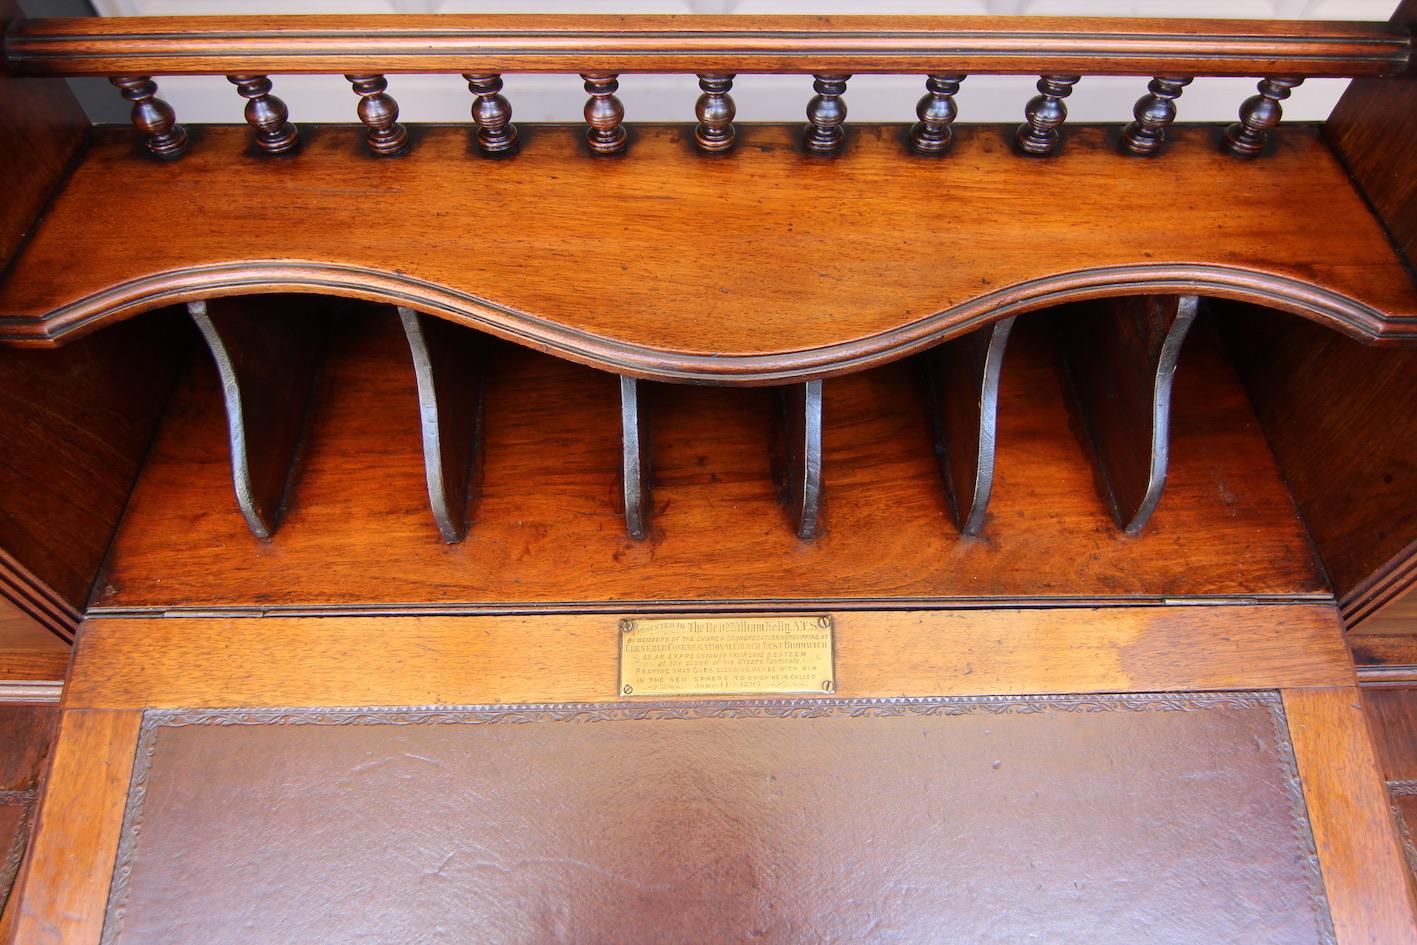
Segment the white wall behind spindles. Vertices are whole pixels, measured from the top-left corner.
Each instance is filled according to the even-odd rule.
[[[892,0],[869,5],[841,0],[541,0],[530,2],[437,0],[93,0],[102,15],[146,15],[344,13],[475,13],[882,14],[1220,17],[1387,20],[1396,0]],[[456,75],[391,75],[389,92],[399,101],[402,119],[415,122],[463,122],[469,120],[470,94]],[[585,95],[576,75],[507,75],[504,80],[516,121],[580,121]],[[624,75],[619,94],[630,121],[690,121],[699,90],[692,75]],[[740,121],[799,121],[812,94],[810,76],[738,76],[733,93]],[[355,97],[341,76],[272,76],[277,94],[286,101],[296,122],[353,122]],[[923,76],[857,76],[845,96],[851,121],[913,121],[915,101],[923,94]],[[232,86],[220,77],[158,77],[162,97],[171,102],[183,122],[240,122],[243,103]],[[966,81],[957,99],[960,122],[1018,121],[1037,77],[975,75]],[[1129,120],[1132,104],[1145,92],[1145,77],[1084,77],[1068,101],[1070,121],[1119,122]],[[1255,78],[1199,78],[1180,99],[1178,121],[1224,121],[1233,119],[1240,103],[1254,92]],[[1346,80],[1308,80],[1285,105],[1285,120],[1324,120],[1346,85]]]

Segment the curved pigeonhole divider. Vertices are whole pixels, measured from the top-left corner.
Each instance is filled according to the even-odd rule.
[[[1196,296],[1129,296],[1079,303],[1024,317],[1045,326],[1057,357],[1075,430],[1095,465],[1096,486],[1120,530],[1128,535],[1140,534],[1161,501],[1168,468],[1172,389],[1185,340],[1205,302]],[[233,297],[188,303],[187,309],[213,358],[226,411],[236,502],[255,537],[272,538],[289,498],[321,368],[338,323],[327,305],[310,310],[307,296],[273,295]],[[462,541],[473,515],[476,464],[482,450],[484,378],[499,367],[486,356],[490,340],[476,330],[411,310],[331,299],[334,306],[378,308],[401,322],[415,379],[425,475],[433,522],[443,542]],[[1015,316],[943,343],[915,358],[942,482],[956,526],[967,538],[984,534],[999,455],[999,398]],[[824,389],[834,382],[828,378],[772,388],[771,468],[789,525],[800,539],[811,540],[826,523],[821,504],[830,473],[823,459]],[[618,378],[621,440],[620,494],[627,533],[634,539],[645,539],[652,530],[653,461],[650,434],[657,385],[621,374]]]

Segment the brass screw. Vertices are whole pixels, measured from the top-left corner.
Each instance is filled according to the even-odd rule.
[[[629,695],[633,693],[633,689],[632,685],[625,684],[622,691],[624,695]]]
[[[828,628],[831,623],[831,618],[827,616],[822,616],[817,619],[817,625],[822,628]]]
[[[823,691],[828,693],[832,692],[834,687],[832,680],[825,680],[820,684]]]

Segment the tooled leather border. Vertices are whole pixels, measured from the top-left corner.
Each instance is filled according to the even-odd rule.
[[[160,730],[167,727],[254,725],[355,725],[488,724],[550,722],[590,723],[616,721],[745,718],[789,718],[995,715],[1064,712],[1183,711],[1262,708],[1268,711],[1273,726],[1274,742],[1290,804],[1291,820],[1313,911],[1318,945],[1336,945],[1335,934],[1282,701],[1277,691],[1194,692],[1190,693],[924,697],[869,699],[818,698],[399,707],[228,709],[151,709],[144,712],[99,945],[114,945],[121,932],[151,766]]]
[[[1397,802],[1399,798],[1417,796],[1417,780],[1388,780],[1386,783],[1391,809],[1397,825],[1407,866],[1415,881],[1417,881],[1417,841],[1407,820]]]
[[[4,911],[25,852],[27,848],[31,822],[34,814],[35,790],[5,790],[0,792],[0,806],[20,806],[22,810],[19,826],[7,850],[0,850],[0,914]]]

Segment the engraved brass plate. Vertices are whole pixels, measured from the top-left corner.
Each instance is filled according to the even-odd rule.
[[[627,696],[832,693],[835,689],[833,655],[833,624],[830,616],[731,616],[631,619],[620,620],[620,695]]]

